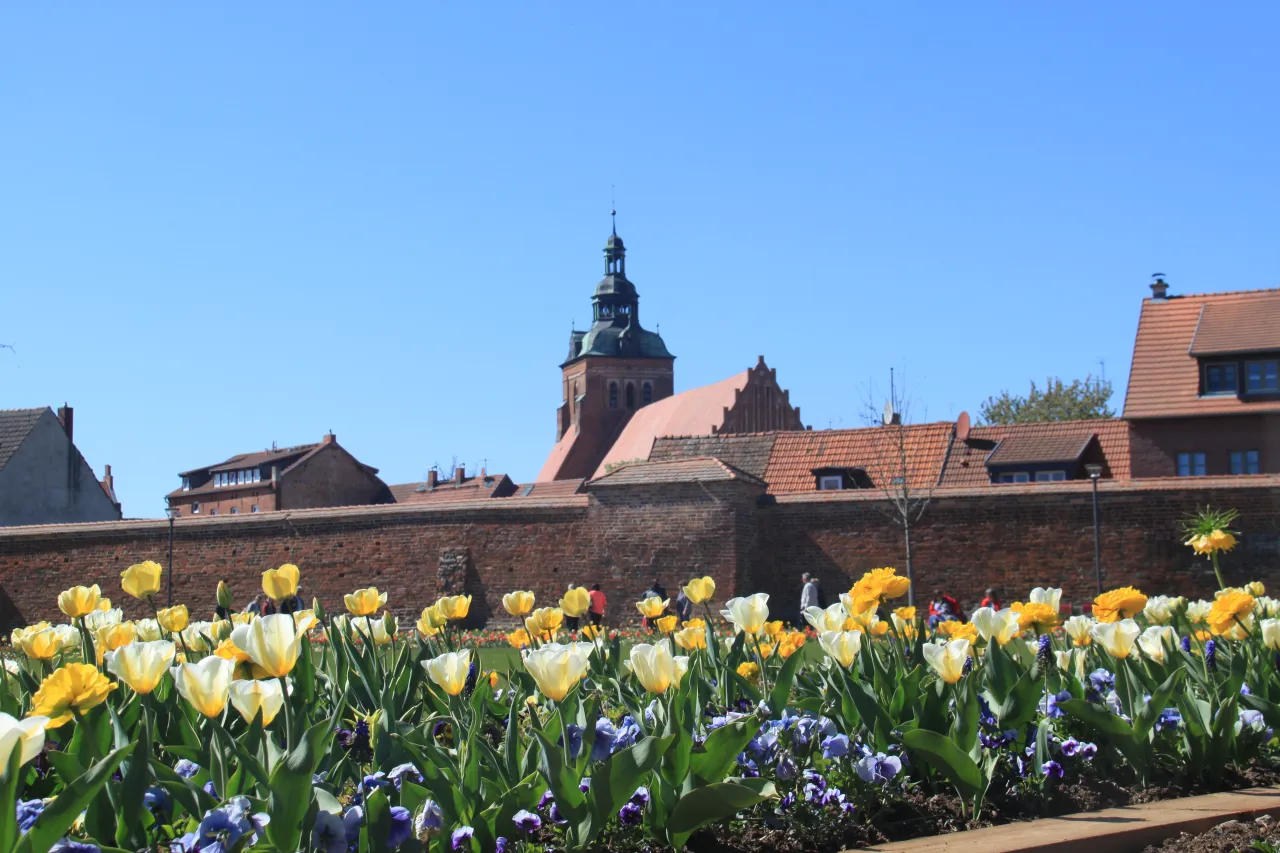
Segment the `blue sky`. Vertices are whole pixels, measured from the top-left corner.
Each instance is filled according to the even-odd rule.
[[[245,451],[318,440],[326,430],[391,482],[409,482],[454,459],[532,480],[552,442],[570,322],[584,326],[601,268],[612,186],[646,325],[658,324],[676,360],[677,390],[717,381],[765,356],[814,428],[859,426],[868,381],[882,385],[891,366],[906,376],[916,419],[949,419],[1005,388],[1022,391],[1031,378],[1096,374],[1101,359],[1121,401],[1140,301],[1157,269],[1182,293],[1274,286],[1279,265],[1277,5],[1261,3],[893,4],[358,4],[281,2],[265,4],[9,4],[0,19],[0,344],[0,408],[73,404],[78,444],[96,471],[112,463],[126,515],[158,515],[179,471]]]

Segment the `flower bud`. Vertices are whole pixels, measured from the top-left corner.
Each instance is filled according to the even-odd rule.
[[[219,606],[229,611],[233,609],[233,601],[231,592],[225,581],[219,581],[217,588],[217,602]]]
[[[323,623],[326,619],[326,615],[318,598],[313,598],[312,609],[317,619],[318,620]]]

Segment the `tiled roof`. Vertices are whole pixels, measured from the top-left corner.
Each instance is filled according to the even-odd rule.
[[[679,436],[711,435],[715,429],[723,425],[725,409],[734,406],[736,393],[746,386],[750,371],[744,371],[715,383],[684,391],[639,409],[630,419],[595,472],[595,477],[602,477],[610,464],[637,459],[648,459],[656,437],[672,435]]]
[[[658,461],[705,456],[712,456],[754,476],[763,478],[774,444],[777,433],[756,433],[752,434],[729,434],[710,436],[666,436],[657,438],[648,457],[650,461]]]
[[[50,410],[46,407],[27,409],[0,410],[0,470],[4,467],[44,413]]]
[[[1237,414],[1256,412],[1280,412],[1280,399],[1242,399],[1234,395],[1199,395],[1199,365],[1192,353],[1193,345],[1210,347],[1237,346],[1244,340],[1275,346],[1277,332],[1274,325],[1268,330],[1240,320],[1244,316],[1274,317],[1280,303],[1280,289],[1271,289],[1144,300],[1139,321],[1123,415],[1128,419],[1202,415]],[[1198,339],[1197,330],[1203,315],[1211,316],[1207,339]],[[1230,318],[1242,322],[1240,334],[1227,327]]]
[[[556,475],[567,459],[579,434],[577,430],[570,428],[554,445],[536,479],[537,482],[555,482]]]
[[[581,479],[570,479],[516,485],[516,490],[512,497],[521,498],[533,497],[538,498],[565,497],[575,495],[580,493],[585,480]]]
[[[1091,420],[972,427],[966,441],[954,441],[950,450],[942,480],[943,487],[988,485],[990,480],[986,465],[993,452],[1012,441],[1014,448],[1025,448],[1033,455],[1042,455],[1044,459],[1021,458],[1017,461],[1069,461],[1046,458],[1050,455],[1062,455],[1051,450],[1055,446],[1067,447],[1069,454],[1072,444],[1084,449],[1093,436],[1097,437],[1104,467],[1103,477],[1110,479],[1128,479],[1130,475],[1129,425],[1120,418]],[[1011,464],[1001,459],[995,464]]]
[[[872,427],[860,429],[781,432],[776,435],[771,456],[764,477],[771,493],[779,494],[816,490],[815,477],[812,472],[815,468],[864,468],[877,487],[890,486],[893,478],[905,471],[909,488],[921,489],[938,485],[948,445],[955,426],[951,421],[915,425]]]
[[[465,478],[462,484],[457,484],[452,480],[439,481],[435,488],[428,490],[422,481],[388,486],[396,504],[430,503],[440,501],[459,501],[510,496],[515,486],[506,474],[487,474],[483,477],[477,476]]]
[[[1280,291],[1275,291],[1273,298],[1244,302],[1209,303],[1205,305],[1193,338],[1191,351],[1195,356],[1280,350]]]
[[[1014,464],[1073,462],[1078,460],[1094,437],[1092,433],[1073,434],[1069,433],[1027,434],[1014,433],[1002,439],[987,459],[987,464],[1003,466]]]
[[[588,489],[606,486],[613,486],[724,481],[741,481],[764,486],[762,480],[712,457],[700,457],[659,462],[640,461],[629,464],[588,482]]]
[[[321,443],[315,443],[304,445],[242,454],[238,454],[220,463],[180,472],[180,476],[206,471],[216,472],[256,467],[304,455],[318,448]]]

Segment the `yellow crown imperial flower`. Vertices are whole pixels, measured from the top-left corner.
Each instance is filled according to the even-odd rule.
[[[166,632],[183,632],[189,623],[189,615],[187,605],[180,604],[172,607],[161,609],[157,612],[156,617],[159,624]]]
[[[75,586],[58,594],[58,607],[64,614],[73,619],[82,617],[97,610],[101,600],[101,592],[98,584],[90,586]]]
[[[146,561],[131,566],[121,574],[121,584],[124,591],[128,594],[140,600],[146,600],[159,591],[161,578],[163,571],[162,567],[153,561]]]
[[[575,587],[569,589],[560,600],[560,606],[565,615],[572,618],[578,618],[582,616],[589,610],[591,602],[588,590],[583,587]]]
[[[385,592],[379,593],[376,587],[364,588],[344,596],[344,602],[349,613],[353,616],[369,616],[375,614],[380,608],[386,604],[387,596]]]
[[[296,595],[300,579],[300,572],[297,566],[292,564],[285,564],[276,569],[268,569],[262,573],[262,589],[266,595],[276,601],[280,601]]]
[[[44,679],[33,699],[31,715],[49,717],[48,728],[57,728],[71,721],[75,714],[85,712],[103,702],[111,691],[119,687],[91,664],[68,664],[58,669]]]

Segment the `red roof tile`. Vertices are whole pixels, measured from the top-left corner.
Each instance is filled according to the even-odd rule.
[[[563,497],[575,495],[580,493],[585,480],[581,479],[562,480],[538,482],[517,485],[516,490],[512,497],[523,498],[529,497],[540,498]]]
[[[777,433],[764,479],[769,483],[769,492],[777,494],[817,490],[812,470],[818,468],[863,468],[876,486],[886,486],[904,471],[909,486],[918,489],[936,486],[942,473],[943,462],[955,425],[951,422],[843,430],[824,430]]]
[[[1130,475],[1129,425],[1119,418],[1091,420],[972,427],[966,440],[954,442],[949,453],[942,481],[943,487],[989,485],[990,479],[986,465],[990,456],[1009,442],[1013,442],[1010,461],[1070,461],[1047,458],[1051,455],[1062,455],[1054,447],[1079,447],[1082,452],[1093,436],[1097,437],[1104,465],[1104,477],[1110,479],[1128,479]],[[999,458],[995,464],[1012,464]],[[1018,457],[1012,456],[1013,450],[1018,450]]]
[[[724,481],[742,481],[763,486],[764,481],[712,457],[699,457],[659,462],[640,461],[627,464],[589,482],[588,489],[606,486],[611,486]]]
[[[755,476],[763,478],[772,450],[777,432],[763,433],[733,433],[711,436],[666,436],[655,439],[649,461],[664,461],[673,459],[706,456],[712,456]]]
[[[1206,347],[1217,353],[1224,346],[1240,346],[1243,341],[1274,347],[1278,332],[1275,327],[1265,329],[1241,318],[1255,316],[1262,318],[1275,317],[1280,305],[1280,289],[1271,289],[1144,300],[1139,321],[1123,415],[1127,419],[1268,412],[1280,412],[1280,399],[1242,399],[1234,395],[1200,395],[1199,366],[1192,347]],[[1209,317],[1207,337],[1198,339],[1197,330],[1204,315]],[[1233,322],[1241,324],[1239,333],[1228,327]]]
[[[1196,356],[1255,352],[1280,349],[1280,291],[1275,291],[1273,298],[1244,302],[1206,303],[1192,341],[1191,353]]]
[[[596,479],[604,476],[608,465],[635,459],[648,459],[655,440],[661,436],[685,436],[710,435],[723,424],[725,409],[734,406],[736,393],[747,385],[749,370],[715,383],[684,391],[639,409],[631,418],[595,472]]]
[[[536,478],[536,482],[556,482],[555,477],[569,455],[579,434],[577,430],[570,428],[553,447]]]
[[[510,496],[515,487],[512,481],[504,474],[487,474],[483,477],[475,476],[466,478],[460,485],[451,480],[439,481],[434,489],[428,489],[425,482],[420,481],[412,483],[393,485],[389,487],[395,502],[399,504],[431,503],[441,501],[461,501]]]

